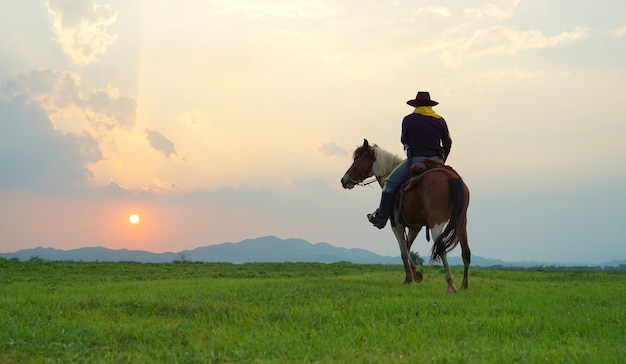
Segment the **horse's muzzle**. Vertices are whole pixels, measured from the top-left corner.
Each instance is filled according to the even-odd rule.
[[[341,180],[342,187],[345,189],[351,189],[356,185],[356,181],[355,181],[347,174],[343,176]]]

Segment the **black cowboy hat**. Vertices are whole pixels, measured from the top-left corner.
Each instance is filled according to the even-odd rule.
[[[407,104],[414,107],[423,106],[433,106],[438,105],[438,101],[431,100],[429,93],[430,92],[420,91],[417,94],[415,99],[407,101]]]

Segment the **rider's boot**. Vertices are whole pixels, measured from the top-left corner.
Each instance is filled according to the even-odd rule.
[[[384,228],[390,216],[394,206],[395,198],[395,193],[383,192],[381,198],[380,207],[372,214],[368,214],[367,217],[370,222],[379,229]]]

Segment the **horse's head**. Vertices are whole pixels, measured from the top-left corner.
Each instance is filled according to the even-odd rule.
[[[367,139],[364,139],[364,143],[354,151],[353,158],[353,162],[344,175],[341,180],[343,188],[350,189],[364,180],[374,174],[373,169],[373,165],[376,159],[374,148],[369,145]]]

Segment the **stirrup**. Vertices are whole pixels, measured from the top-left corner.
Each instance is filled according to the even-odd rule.
[[[367,214],[368,221],[373,224],[373,225],[379,229],[380,229],[384,228],[387,222],[388,218],[382,220],[378,218],[379,209],[377,209],[374,213],[370,214]]]

